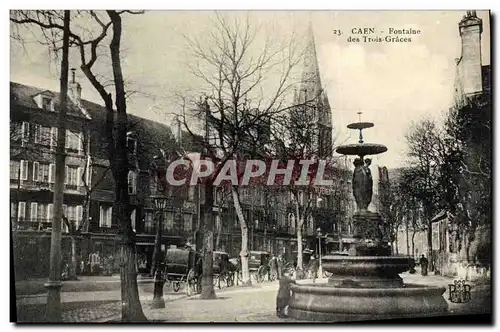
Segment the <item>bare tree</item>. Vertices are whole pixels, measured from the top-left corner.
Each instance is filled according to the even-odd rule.
[[[206,98],[205,107],[198,107],[196,112],[190,116],[206,118],[210,135],[209,139],[202,142],[209,156],[223,166],[228,159],[241,160],[244,156],[255,132],[273,118],[290,108],[286,106],[290,102],[289,93],[293,84],[294,70],[301,58],[296,46],[291,41],[284,43],[276,43],[267,37],[260,46],[256,39],[258,30],[253,27],[248,16],[242,20],[237,18],[229,19],[218,13],[214,14],[213,29],[204,33],[203,40],[187,38],[188,45],[196,60],[190,66],[191,73],[199,80]],[[242,237],[242,246],[240,254],[242,265],[242,280],[244,285],[251,285],[248,267],[248,226],[243,213],[237,186],[231,186],[233,202],[240,225]],[[211,268],[212,250],[210,241],[205,241],[205,263],[204,276]],[[193,135],[194,129],[188,124],[187,117],[184,117],[184,126]],[[202,294],[202,298],[214,297],[213,291],[208,290]],[[213,237],[213,230],[208,227],[205,232],[205,237]],[[270,83],[272,77],[277,79]]]
[[[335,187],[326,188],[326,186],[316,184],[316,177],[321,156],[319,141],[320,137],[320,128],[316,119],[321,111],[321,90],[312,100],[308,100],[305,104],[296,105],[289,113],[281,115],[277,120],[273,129],[273,151],[285,165],[289,160],[300,161],[309,161],[309,171],[306,178],[303,178],[302,168],[299,164],[294,170],[291,183],[286,185],[287,190],[291,197],[295,210],[293,222],[296,230],[297,242],[297,278],[303,277],[303,246],[302,242],[305,231],[309,228],[310,232],[315,232],[314,223],[312,216],[313,210],[317,207],[319,199],[335,193],[344,192],[337,187],[340,183],[339,178],[340,174],[336,174],[335,167],[337,160],[331,157],[325,157],[322,161],[324,165],[324,179],[335,179],[334,183]],[[332,141],[328,146],[332,147]],[[331,152],[326,154],[331,156]]]
[[[120,268],[122,304],[122,321],[126,322],[146,320],[140,302],[137,284],[135,253],[135,234],[132,228],[130,219],[128,186],[127,181],[129,166],[126,143],[127,131],[126,92],[122,71],[120,50],[122,33],[122,14],[127,13],[134,14],[143,12],[109,10],[105,12],[99,12],[91,11],[77,11],[70,29],[70,44],[78,50],[80,61],[80,68],[103,100],[107,112],[106,121],[107,150],[111,170],[115,183],[115,199],[113,207],[113,218],[119,226],[117,237],[121,246],[121,261]],[[53,46],[54,51],[59,50],[60,37],[63,30],[61,11],[11,11],[10,21],[16,24],[39,28]],[[112,93],[107,90],[111,87],[101,80],[94,67],[104,49],[102,44],[110,32],[111,36],[108,52],[111,63],[114,91],[114,106]],[[83,22],[87,23],[81,26],[73,22]]]

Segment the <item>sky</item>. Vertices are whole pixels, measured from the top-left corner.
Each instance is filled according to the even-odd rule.
[[[264,35],[280,40],[287,39],[293,31],[298,41],[305,41],[309,21],[313,26],[321,78],[330,102],[336,143],[356,143],[359,133],[346,129],[347,124],[358,121],[358,112],[362,112],[361,120],[375,123],[375,127],[365,130],[365,141],[386,145],[389,152],[373,157],[374,164],[383,165],[391,168],[406,165],[404,135],[411,122],[426,117],[441,118],[451,105],[455,70],[454,59],[460,56],[460,40],[458,24],[465,11],[273,11],[250,12],[250,21],[261,26],[261,33],[257,35],[257,46]],[[185,37],[202,39],[210,29],[213,12],[203,11],[148,11],[143,15],[136,15],[124,18],[123,45],[123,67],[126,80],[136,93],[131,95],[128,105],[128,111],[135,115],[170,124],[170,113],[177,112],[180,107],[178,99],[174,97],[184,90],[197,91],[196,80],[189,74],[188,65],[194,60],[188,51]],[[58,63],[50,60],[45,47],[35,43],[26,43],[22,48],[18,42],[11,42],[11,81],[59,91]],[[420,35],[413,35],[411,43],[352,43],[347,40],[352,28],[376,28],[376,35],[385,37],[389,28],[399,29],[410,28],[422,30]],[[483,19],[482,50],[483,65],[490,64],[490,42],[488,12],[477,11],[478,17]],[[83,76],[77,72],[77,78],[82,86],[82,98],[101,103],[100,98]],[[70,61],[72,67],[78,67],[78,56],[71,52]],[[243,16],[245,12],[231,12],[226,15]],[[335,30],[341,30],[342,36],[335,35]]]

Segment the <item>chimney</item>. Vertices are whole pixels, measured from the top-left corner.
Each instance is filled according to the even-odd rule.
[[[72,79],[69,85],[69,97],[74,104],[78,106],[81,106],[81,88],[80,84],[76,81],[75,77],[75,73],[76,69],[72,67],[71,72],[72,70]]]
[[[459,22],[459,30],[461,38],[461,42],[462,46],[461,51],[461,57],[458,68],[461,76],[460,78],[463,86],[464,93],[468,95],[483,91],[482,90],[482,71],[481,48],[482,20],[478,18],[475,11],[467,11],[467,15]]]

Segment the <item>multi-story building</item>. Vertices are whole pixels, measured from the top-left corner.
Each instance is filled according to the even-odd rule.
[[[249,250],[264,250],[274,254],[285,254],[287,258],[291,258],[292,253],[297,250],[295,209],[291,193],[285,188],[268,188],[264,187],[249,187],[240,188],[240,196],[242,209],[249,228]],[[310,198],[313,203],[312,215],[305,222],[303,233],[303,244],[318,253],[319,242],[317,228],[321,228],[321,251],[324,253],[348,248],[352,240],[350,236],[352,227],[348,216],[352,215],[353,200],[349,198],[350,188],[350,173],[341,167],[339,183],[335,188],[328,193],[308,198],[301,194],[303,202]],[[332,156],[332,134],[331,111],[327,96],[322,87],[313,31],[310,24],[304,59],[302,77],[294,98],[294,105],[306,104],[309,106],[295,110],[312,112],[311,118],[317,127],[311,153],[321,160]],[[217,249],[227,251],[232,255],[238,255],[241,249],[241,233],[239,224],[230,195],[222,204],[219,218],[221,226],[218,242],[216,240]]]
[[[18,278],[46,276],[48,272],[51,224],[54,217],[53,196],[55,177],[55,149],[56,143],[59,94],[54,92],[11,82],[11,159],[10,163],[11,217],[13,233],[15,266]],[[104,130],[106,111],[103,106],[81,99],[81,86],[75,81],[74,76],[69,86],[69,101],[66,125],[66,173],[63,210],[66,217],[78,230],[74,233],[63,224],[63,260],[69,262],[71,236],[77,241],[77,261],[86,261],[91,253],[98,253],[101,258],[112,256],[117,257],[114,236],[118,226],[111,217],[114,198],[114,183],[108,160],[106,146],[107,141]],[[168,126],[128,114],[129,130],[127,139],[130,172],[128,178],[132,225],[137,234],[138,256],[143,268],[147,269],[151,263],[156,227],[152,195],[157,194],[156,175],[153,164],[153,157],[165,151],[176,156],[177,144]],[[182,245],[192,234],[198,218],[198,191],[196,187],[186,188],[169,188],[169,203],[164,215],[162,243]]]

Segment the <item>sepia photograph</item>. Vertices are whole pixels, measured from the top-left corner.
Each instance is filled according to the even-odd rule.
[[[491,11],[484,10],[94,10],[9,9],[10,169],[10,323],[65,324],[190,323],[369,323],[429,323],[492,324],[493,200]]]

